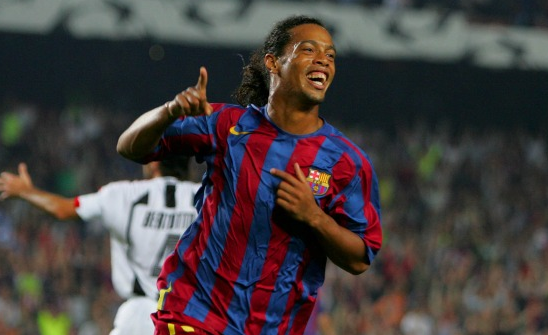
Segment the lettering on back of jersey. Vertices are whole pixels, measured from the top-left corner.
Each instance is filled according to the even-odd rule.
[[[174,230],[184,230],[189,227],[192,222],[194,221],[195,217],[195,213],[168,213],[162,212],[148,211],[144,216],[142,226],[146,228]]]

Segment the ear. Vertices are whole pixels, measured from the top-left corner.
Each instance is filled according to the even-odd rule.
[[[264,56],[264,62],[267,69],[270,73],[277,73],[278,69],[277,57],[272,54],[268,53]]]

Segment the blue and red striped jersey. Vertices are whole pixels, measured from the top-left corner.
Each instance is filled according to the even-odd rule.
[[[269,173],[272,167],[294,174],[294,162],[299,164],[309,183],[318,205],[338,223],[361,237],[367,248],[367,261],[371,263],[381,246],[382,236],[377,178],[369,157],[338,130],[326,122],[321,129],[311,134],[297,135],[287,133],[270,121],[265,107],[212,104],[215,112],[208,116],[182,118],[173,123],[165,132],[159,145],[145,160],[156,160],[173,155],[193,155],[208,165],[196,201],[198,218],[181,238],[174,253],[169,256],[158,279],[158,287],[160,291],[159,310],[168,311],[173,315],[180,313],[193,318],[223,334],[302,334],[313,309],[318,289],[323,284],[327,257],[306,224],[293,221],[275,205],[276,190],[281,180]]]

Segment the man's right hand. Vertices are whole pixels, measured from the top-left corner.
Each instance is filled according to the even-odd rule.
[[[174,117],[187,116],[210,115],[212,111],[212,107],[207,100],[206,90],[208,78],[206,67],[201,67],[197,85],[189,87],[175,96],[174,100],[167,102],[166,105],[170,114]]]

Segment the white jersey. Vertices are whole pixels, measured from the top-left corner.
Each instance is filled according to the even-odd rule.
[[[158,293],[156,285],[157,277],[168,254],[174,251],[175,246],[182,234],[196,218],[196,210],[194,206],[194,196],[201,184],[180,181],[172,177],[160,177],[148,180],[112,182],[104,186],[96,193],[78,196],[76,210],[80,218],[86,221],[98,218],[110,232],[112,280],[114,288],[121,297],[127,299],[138,296],[146,296],[157,301]]]

